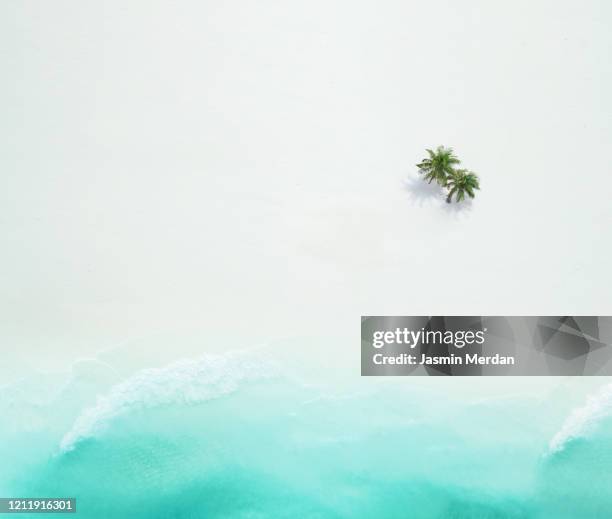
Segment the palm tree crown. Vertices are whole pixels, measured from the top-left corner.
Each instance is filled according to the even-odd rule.
[[[446,186],[450,189],[446,201],[450,203],[454,194],[457,202],[462,201],[465,197],[466,192],[470,198],[475,198],[474,190],[480,189],[478,176],[472,172],[471,172],[466,169],[461,169],[452,172],[447,179]]]
[[[419,169],[425,176],[424,178],[430,183],[435,179],[442,187],[446,186],[448,177],[454,173],[454,165],[459,164],[460,160],[454,155],[452,148],[446,148],[440,145],[435,152],[430,149],[426,149],[430,156],[417,165]]]

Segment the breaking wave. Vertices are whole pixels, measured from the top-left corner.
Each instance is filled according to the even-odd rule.
[[[166,367],[146,369],[136,373],[125,381],[113,387],[109,393],[98,398],[95,405],[87,409],[77,418],[72,427],[64,436],[60,443],[60,452],[67,452],[73,449],[79,441],[102,433],[113,419],[131,412],[166,405],[189,405],[220,397],[236,390],[242,383],[271,377],[273,373],[272,364],[254,360],[252,353],[235,352],[224,355],[206,355],[194,360],[183,360],[175,362]]]
[[[585,438],[595,430],[602,421],[612,415],[612,384],[603,387],[597,394],[589,397],[584,405],[574,410],[568,417],[563,424],[560,430],[550,439],[548,454],[553,455],[562,451],[572,441],[579,438]]]

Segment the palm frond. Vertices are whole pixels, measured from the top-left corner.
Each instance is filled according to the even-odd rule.
[[[480,189],[479,179],[477,175],[466,169],[457,169],[456,167],[461,161],[455,156],[452,148],[447,148],[443,146],[438,146],[435,150],[427,149],[429,157],[424,159],[417,165],[420,173],[424,174],[424,178],[429,184],[435,180],[439,185],[448,189],[447,202],[451,202],[454,195],[456,202],[464,201],[466,194],[471,198],[475,197],[474,191]]]

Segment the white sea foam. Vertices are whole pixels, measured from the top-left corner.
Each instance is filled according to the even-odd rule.
[[[565,421],[561,428],[553,437],[549,443],[548,455],[562,451],[571,440],[588,436],[596,427],[601,420],[612,415],[612,383],[605,386],[598,392],[594,395],[589,396],[585,404],[572,412]]]
[[[115,386],[105,395],[98,398],[96,404],[82,412],[60,442],[61,452],[69,452],[82,440],[99,434],[105,430],[113,419],[133,411],[171,404],[193,404],[220,397],[236,390],[241,383],[271,377],[274,372],[272,364],[254,360],[253,356],[244,352],[233,352],[223,355],[207,355],[194,359],[177,361],[163,368],[154,368],[142,370]]]

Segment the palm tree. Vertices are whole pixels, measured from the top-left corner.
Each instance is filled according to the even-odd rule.
[[[474,190],[480,189],[478,176],[472,172],[471,172],[466,169],[461,169],[453,172],[448,178],[446,185],[449,189],[449,192],[446,201],[450,203],[454,194],[457,202],[462,201],[465,197],[466,192],[470,198],[475,198]]]
[[[430,156],[417,165],[421,173],[424,173],[425,177],[429,184],[435,179],[442,187],[446,186],[447,179],[454,171],[454,166],[461,162],[454,154],[452,148],[446,148],[440,145],[435,152],[427,148],[428,155]]]

